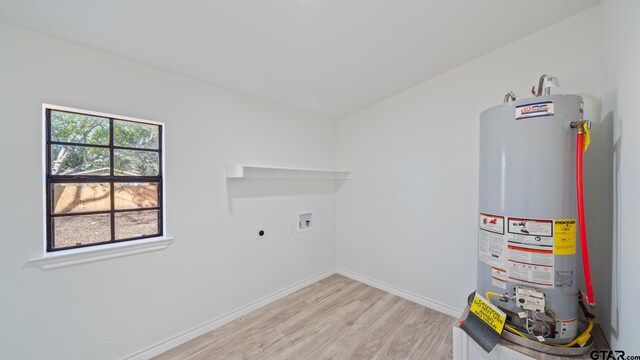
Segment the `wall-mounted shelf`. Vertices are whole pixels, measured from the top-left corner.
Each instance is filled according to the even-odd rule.
[[[297,179],[340,180],[352,180],[351,171],[347,170],[329,169],[299,168],[266,166],[262,165],[233,164],[226,167],[226,178],[245,178],[268,179]]]

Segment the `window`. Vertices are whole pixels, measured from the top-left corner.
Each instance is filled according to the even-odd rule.
[[[162,125],[133,119],[64,108],[46,107],[45,111],[46,151],[46,244],[47,252],[163,236],[163,213]]]

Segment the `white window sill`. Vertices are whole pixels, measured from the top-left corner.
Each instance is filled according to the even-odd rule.
[[[157,238],[152,238],[98,246],[48,253],[40,257],[30,259],[31,263],[45,269],[51,269],[92,262],[118,257],[147,252],[155,251],[164,249],[170,245],[174,239],[173,237],[159,237]]]

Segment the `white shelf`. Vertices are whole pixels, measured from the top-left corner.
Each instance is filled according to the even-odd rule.
[[[226,178],[245,178],[268,179],[309,179],[332,180],[348,180],[352,179],[350,170],[327,169],[303,168],[281,167],[258,165],[236,164],[226,166]]]

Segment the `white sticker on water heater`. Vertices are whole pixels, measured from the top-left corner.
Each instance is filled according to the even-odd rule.
[[[544,250],[534,249],[527,247],[508,245],[508,279],[513,282],[534,286],[541,288],[554,288],[554,259],[552,250]]]
[[[504,217],[502,216],[493,215],[485,213],[480,213],[480,219],[479,221],[480,229],[484,230],[503,235],[505,233],[504,224]]]
[[[507,279],[507,273],[505,269],[498,268],[492,266],[492,276],[491,274],[492,280],[492,284],[497,287],[502,289],[506,289]]]
[[[504,228],[504,217],[490,214],[480,213],[479,239],[478,254],[478,259],[493,267],[501,269],[505,269],[506,261],[506,240]]]
[[[545,101],[543,102],[538,102],[520,105],[516,106],[515,113],[515,120],[521,120],[531,118],[539,117],[550,116],[554,115],[554,103],[551,101]]]
[[[560,323],[560,338],[565,339],[572,339],[576,337],[578,328],[578,321],[577,317],[572,319],[566,320],[562,320],[558,323]]]
[[[521,217],[508,217],[507,240],[507,265],[508,279],[513,282],[544,288],[555,288],[554,253],[553,220],[520,218]]]
[[[530,219],[522,218],[509,217],[508,222],[508,232],[512,234],[517,234],[527,236],[549,237],[553,237],[553,220]]]

